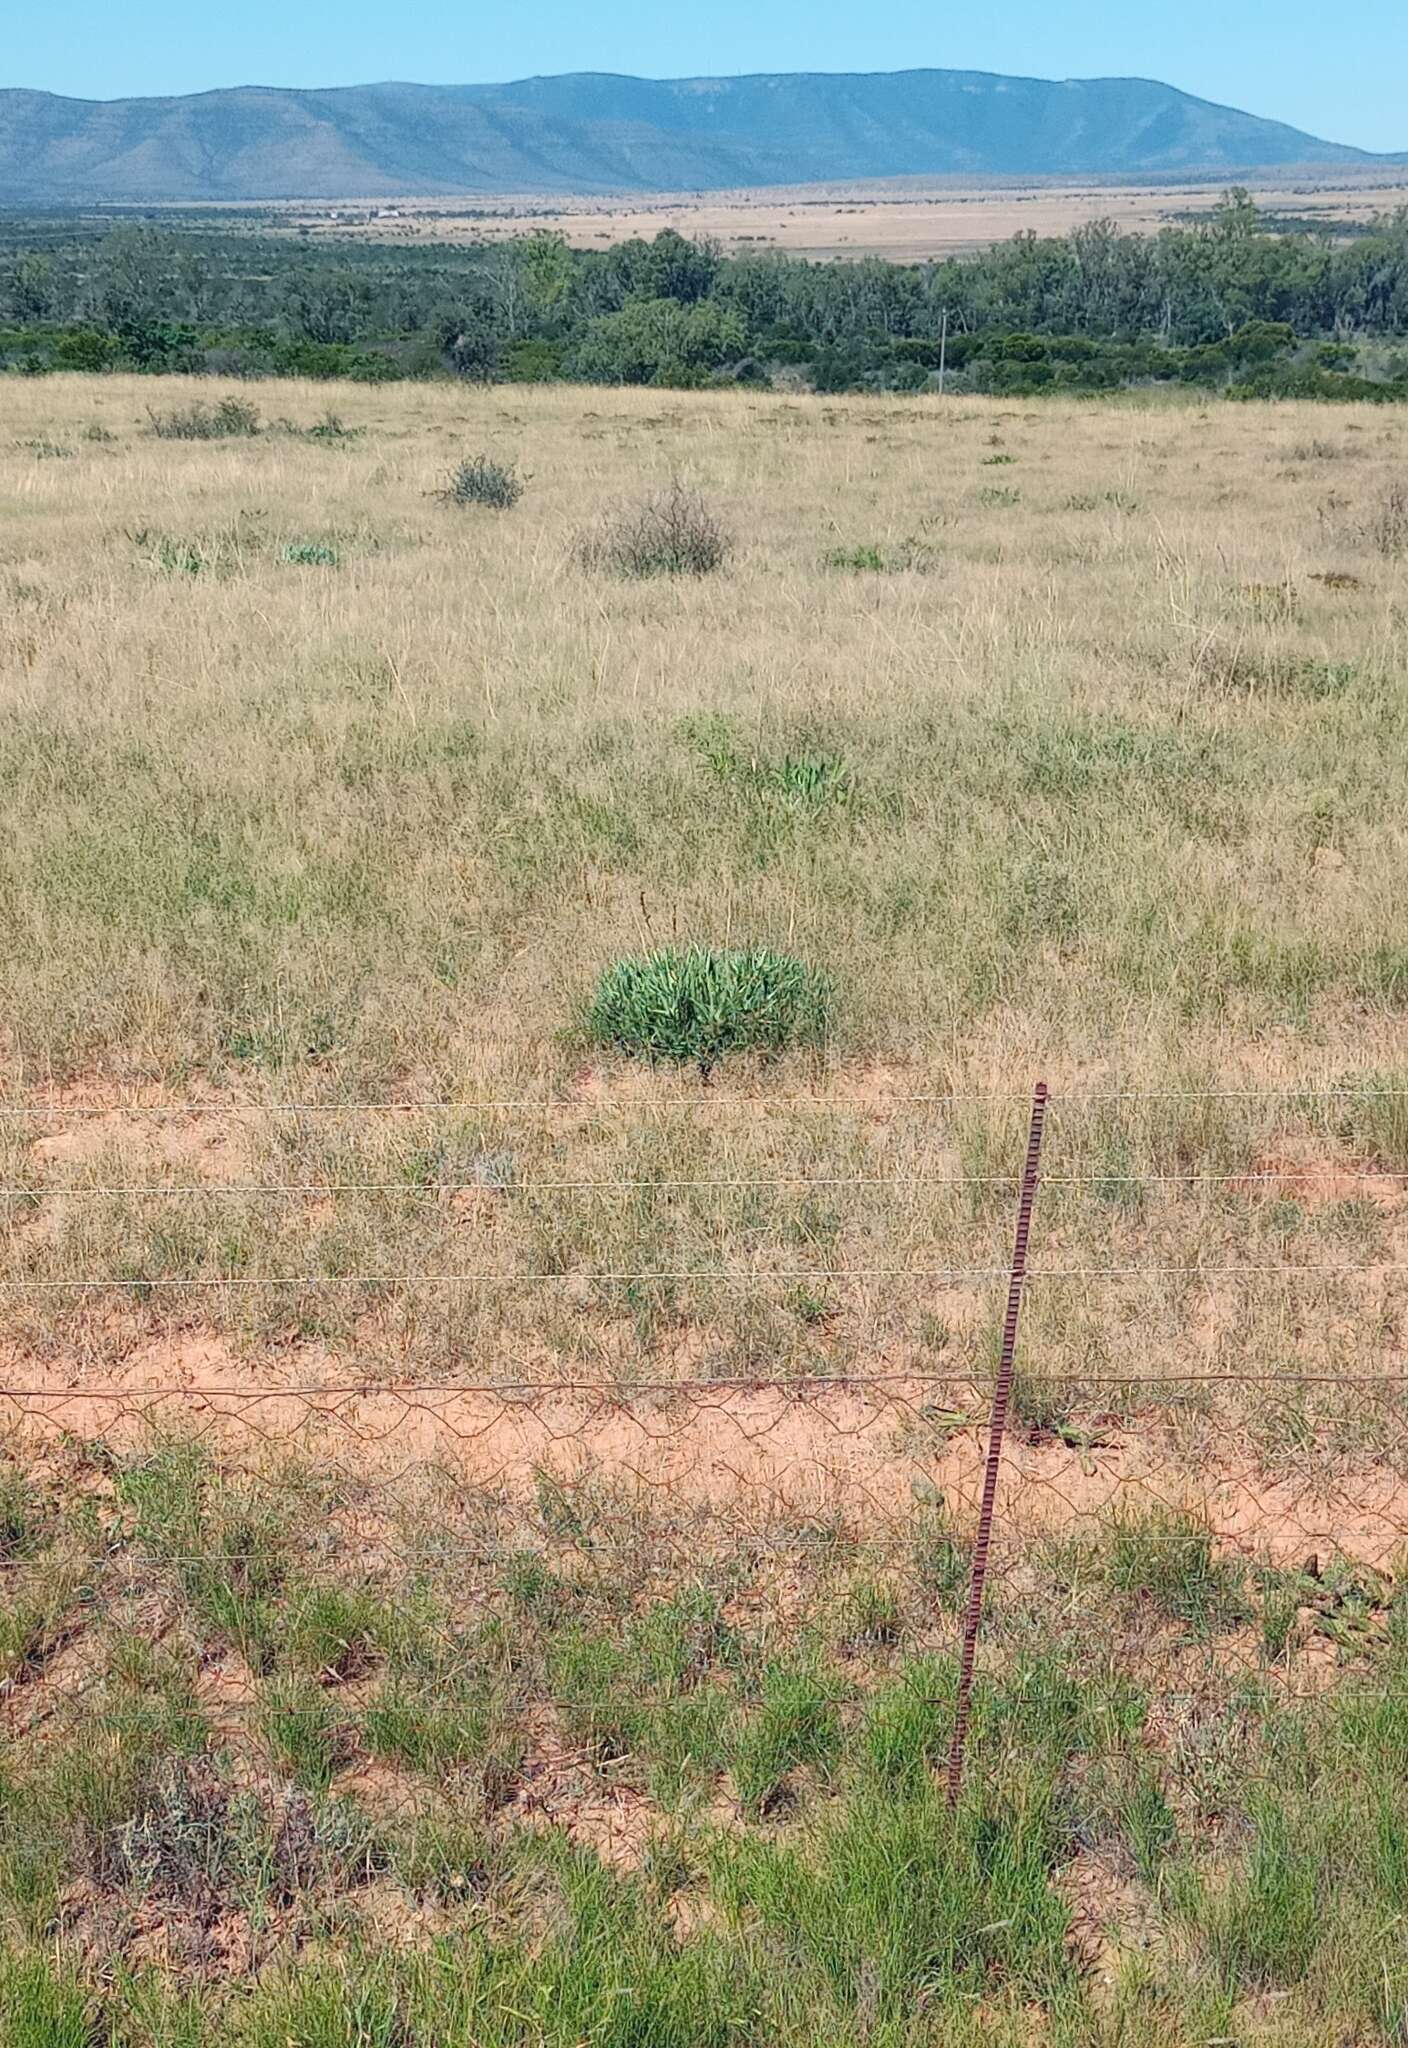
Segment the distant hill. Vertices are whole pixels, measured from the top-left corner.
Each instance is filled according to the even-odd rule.
[[[1226,172],[1281,164],[1391,161],[1141,79],[1043,80],[928,69],[888,74],[776,74],[734,78],[654,81],[604,74],[579,74],[476,86],[377,85],[311,90],[242,87],[189,96],[93,102],[19,89],[0,90],[0,201],[11,203],[191,201],[474,194],[690,190],[921,174],[1138,175],[1190,171]]]

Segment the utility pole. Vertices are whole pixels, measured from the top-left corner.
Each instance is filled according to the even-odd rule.
[[[946,349],[948,318],[948,310],[945,305],[942,314],[940,345],[940,359],[938,371],[938,391],[941,396],[945,387],[946,365]]]

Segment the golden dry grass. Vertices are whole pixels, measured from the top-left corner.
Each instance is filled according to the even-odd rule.
[[[1405,942],[1403,566],[1375,525],[1404,466],[1405,425],[1391,412],[1150,402],[1017,404],[565,390],[252,386],[266,429],[254,438],[190,444],[153,438],[146,412],[201,395],[170,381],[51,379],[0,388],[6,467],[0,764],[7,788],[5,1082],[11,1101],[211,1100],[194,1123],[5,1121],[12,1184],[262,1183],[236,1196],[11,1200],[12,1331],[31,1357],[160,1379],[181,1362],[293,1345],[304,1378],[368,1364],[620,1377],[933,1365],[971,1382],[986,1370],[996,1286],[923,1276],[1002,1263],[1008,1191],[947,1183],[1013,1170],[1022,1103],[905,1104],[950,1089],[1311,1087],[1402,1072]],[[1393,1097],[1066,1106],[1054,1124],[1049,1172],[1098,1176],[1047,1201],[1046,1263],[1203,1267],[1134,1283],[1053,1282],[1032,1308],[1034,1358],[1065,1377],[1397,1361],[1405,1129]],[[624,951],[669,940],[782,945],[833,974],[842,997],[835,1050],[701,1082],[590,1057],[571,1030],[597,968]],[[573,541],[609,508],[676,477],[706,494],[735,535],[734,556],[716,577],[622,581],[576,565]],[[513,512],[451,507],[433,495],[456,458],[483,449],[521,464],[530,484]],[[431,1098],[470,1106],[420,1118],[231,1119],[229,1102]],[[279,1285],[66,1296],[57,1278],[230,1276]],[[1346,1452],[1394,1434],[1331,1390],[1322,1403]],[[836,766],[820,800],[796,797],[772,771],[792,756]],[[1223,1266],[1369,1264],[1360,1276],[1218,1277]],[[466,1289],[351,1285],[340,1275],[477,1274]],[[290,1198],[267,1186],[371,1183],[381,1192]],[[510,1153],[517,1193],[462,1192]],[[308,439],[331,400],[355,437]],[[791,1176],[762,1190],[655,1184]]]

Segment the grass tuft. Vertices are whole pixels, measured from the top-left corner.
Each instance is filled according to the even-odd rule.
[[[1247,1613],[1239,1567],[1215,1555],[1213,1534],[1206,1524],[1185,1513],[1161,1508],[1124,1517],[1115,1524],[1110,1541],[1109,1570],[1111,1582],[1118,1590],[1139,1597],[1203,1635],[1235,1624]]]
[[[285,544],[281,551],[280,559],[287,564],[294,566],[313,567],[337,567],[340,560],[338,550],[329,544],[315,541],[295,541]]]
[[[824,1043],[832,1026],[834,999],[828,978],[796,959],[767,949],[717,950],[693,947],[683,950],[665,949],[613,963],[601,976],[586,1016],[587,1035],[596,1043],[649,1059],[696,1064],[706,1073],[731,1052],[774,1053]]]

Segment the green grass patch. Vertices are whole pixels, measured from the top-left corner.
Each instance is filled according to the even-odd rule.
[[[833,1026],[834,998],[829,979],[799,960],[767,949],[718,950],[695,947],[659,951],[622,960],[604,970],[586,1013],[585,1029],[592,1042],[647,1059],[695,1064],[706,1074],[730,1053],[773,1053],[825,1043]]]

